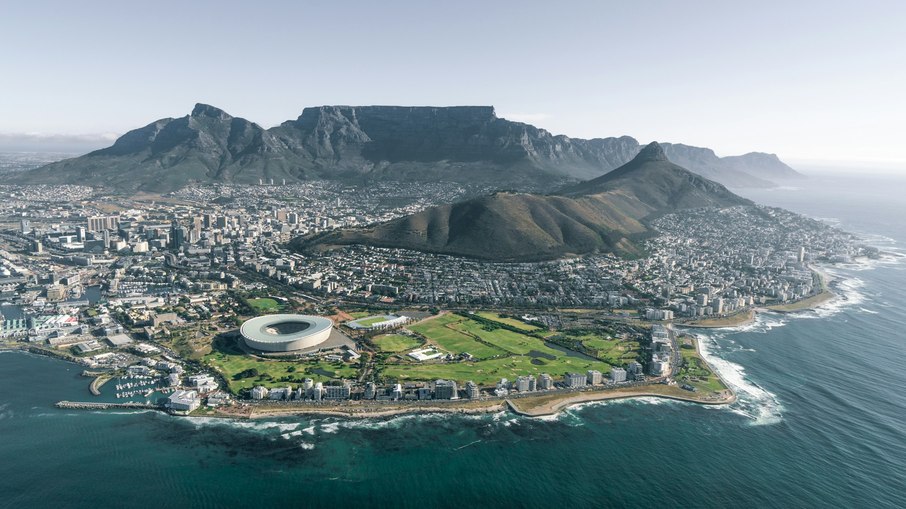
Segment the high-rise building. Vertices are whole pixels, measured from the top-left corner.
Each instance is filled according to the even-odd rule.
[[[173,249],[180,249],[186,242],[187,232],[185,228],[179,226],[179,225],[175,223],[171,226],[170,239],[170,247]]]
[[[535,377],[530,375],[524,376],[519,376],[516,381],[516,389],[520,392],[533,392],[536,388],[536,381]]]
[[[88,218],[88,231],[93,232],[105,230],[116,230],[119,225],[119,216],[93,216]]]
[[[24,234],[25,235],[29,234],[32,231],[29,220],[23,218],[20,222],[20,233]]]
[[[342,385],[324,386],[324,394],[323,398],[326,399],[338,400],[339,399],[349,399],[351,391],[351,387],[349,383],[343,383]]]
[[[480,391],[478,385],[472,381],[468,381],[465,386],[466,394],[469,399],[480,399]]]
[[[324,393],[324,387],[322,382],[317,382],[312,389],[312,399],[316,401],[321,401],[323,397]]]
[[[572,388],[579,388],[587,386],[587,377],[585,374],[577,373],[568,373],[565,377],[564,381],[567,387]]]
[[[365,390],[363,395],[363,399],[370,400],[375,399],[376,395],[376,387],[374,382],[367,382],[366,385]]]
[[[550,390],[553,386],[553,380],[551,376],[545,373],[540,375],[538,383],[538,388],[541,390]]]
[[[455,381],[449,380],[437,380],[435,383],[434,399],[458,399],[458,393]]]
[[[587,383],[590,385],[600,385],[603,381],[603,375],[600,371],[596,370],[588,370],[586,375]]]
[[[615,367],[611,369],[610,375],[612,383],[618,383],[627,381],[627,371],[624,369],[619,367]]]

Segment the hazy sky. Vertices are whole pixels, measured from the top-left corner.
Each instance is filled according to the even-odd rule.
[[[634,136],[641,141],[660,140],[712,147],[722,156],[757,150],[777,153],[787,160],[906,162],[906,1],[871,2],[803,1],[544,2],[450,1],[277,2],[177,1],[132,2],[4,0],[0,5],[0,149],[27,135],[55,135],[58,142],[117,135],[162,117],[187,115],[196,101],[209,103],[268,127],[299,115],[303,107],[326,104],[495,105],[499,115],[574,137]]]

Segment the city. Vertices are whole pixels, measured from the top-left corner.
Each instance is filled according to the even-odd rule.
[[[2,186],[0,193],[3,319],[0,337],[6,342],[82,363],[94,378],[92,393],[113,378],[116,402],[156,404],[166,395],[166,408],[179,414],[215,408],[284,405],[290,408],[340,406],[365,401],[378,405],[424,405],[426,401],[514,401],[541,393],[569,397],[573,392],[667,385],[692,394],[707,386],[714,401],[726,401],[729,391],[702,362],[681,354],[695,342],[687,335],[679,347],[674,326],[722,326],[749,321],[757,308],[783,309],[831,295],[816,264],[878,256],[877,250],[860,246],[854,236],[782,209],[754,206],[679,211],[652,220],[658,234],[644,241],[648,256],[631,260],[603,253],[538,263],[497,263],[396,249],[352,246],[315,254],[294,251],[291,239],[337,228],[368,225],[487,192],[487,188],[444,183],[430,184],[380,183],[361,189],[324,181],[288,185],[262,181],[257,185],[192,186],[169,194],[109,195],[83,186]],[[238,326],[253,316],[277,312],[306,313],[330,317],[336,338],[314,350],[274,356],[239,345]],[[700,373],[705,384],[684,383],[689,373]],[[364,326],[360,320],[373,315],[378,322]],[[444,335],[460,334],[459,342]]]

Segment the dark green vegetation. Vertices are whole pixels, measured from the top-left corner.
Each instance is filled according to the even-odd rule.
[[[652,142],[630,162],[603,176],[566,189],[558,195],[539,195],[516,193],[499,193],[454,204],[433,207],[412,215],[363,229],[342,230],[296,240],[294,244],[298,249],[318,251],[339,245],[358,244],[407,249],[501,261],[537,261],[595,252],[610,252],[625,256],[637,256],[643,254],[636,241],[652,233],[644,222],[649,218],[683,209],[751,205],[749,201],[734,194],[721,185],[694,174],[668,161],[661,146]]]
[[[306,109],[295,119],[268,130],[209,105],[197,104],[191,114],[180,118],[165,118],[125,134],[110,147],[13,176],[11,180],[20,183],[84,184],[117,188],[121,190],[170,191],[191,183],[222,182],[257,183],[259,179],[291,182],[313,178],[344,179],[380,178],[408,181],[443,180],[496,185],[510,189],[546,189],[555,184],[594,178],[627,162],[641,149],[638,142],[630,137],[583,140],[554,135],[542,129],[496,117],[492,106],[440,107],[350,106],[325,106]],[[754,153],[732,158],[719,158],[709,149],[676,145],[666,147],[672,159],[703,175],[734,186],[770,187],[762,173],[771,178],[791,178],[799,175],[772,155]]]

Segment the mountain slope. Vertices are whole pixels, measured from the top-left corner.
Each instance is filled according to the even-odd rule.
[[[289,174],[288,169],[294,166],[292,159],[286,160],[286,151],[279,140],[258,125],[241,118],[235,118],[214,107],[198,103],[189,116],[162,119],[121,136],[111,147],[92,152],[83,156],[54,163],[20,175],[23,183],[81,183],[129,189],[172,190],[193,182],[230,181],[252,183],[263,177],[275,177]]]
[[[751,202],[735,195],[721,185],[694,174],[668,161],[661,146],[652,142],[629,163],[601,177],[566,189],[556,195],[539,195],[516,193],[499,193],[455,204],[433,207],[412,215],[366,228],[332,232],[313,237],[296,239],[293,245],[300,250],[319,251],[341,245],[358,244],[407,249],[501,261],[535,261],[599,251],[631,256],[641,254],[641,249],[634,241],[650,232],[645,219],[685,208],[722,207],[751,204]]]
[[[266,130],[248,120],[235,118],[212,106],[198,104],[190,115],[180,118],[165,118],[124,134],[113,146],[7,178],[11,183],[80,183],[130,190],[170,191],[191,183],[222,182],[256,183],[260,178],[292,181],[315,178],[334,179],[390,179],[408,181],[430,181],[443,180],[486,184],[500,188],[527,190],[549,190],[571,182],[595,178],[631,160],[641,148],[633,137],[576,139],[496,116],[493,107],[477,106],[443,107],[355,106],[326,106],[305,109],[297,119]],[[718,158],[711,150],[681,145],[666,145],[668,155],[696,172],[731,186],[771,186],[770,182],[754,174],[763,170],[764,176],[795,172],[768,154],[749,154],[732,158]]]

